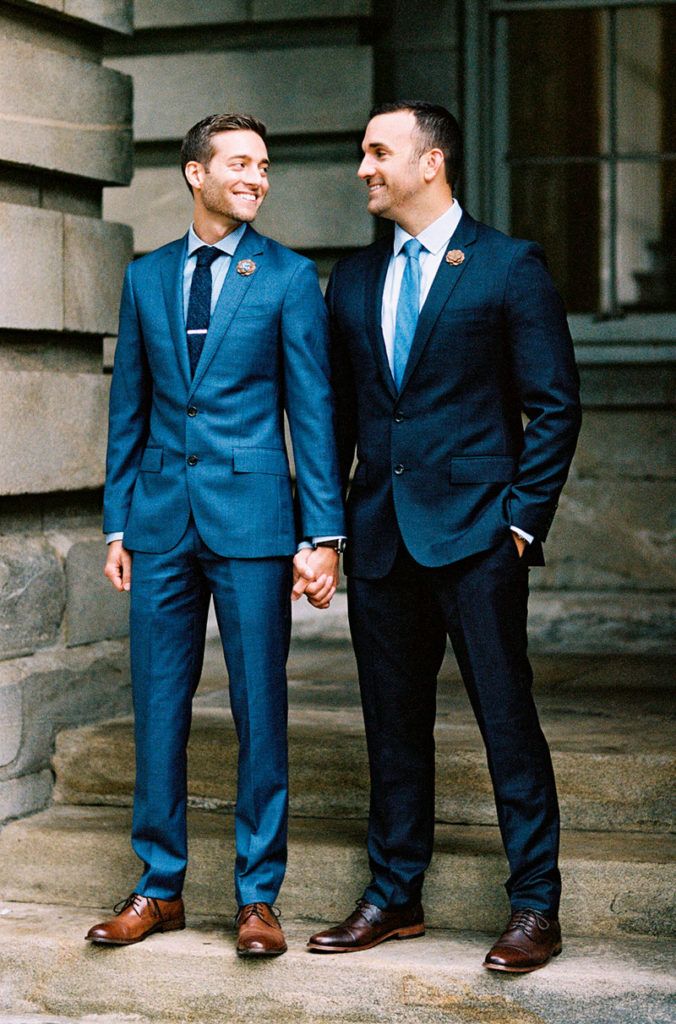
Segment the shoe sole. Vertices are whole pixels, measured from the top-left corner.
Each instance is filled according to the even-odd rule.
[[[241,958],[267,958],[279,956],[287,952],[288,947],[285,945],[283,949],[269,950],[244,950],[236,949],[237,956]]]
[[[493,964],[485,962],[481,965],[486,969],[508,973],[529,973],[541,969],[549,964],[551,960],[561,954],[562,948],[552,952],[551,956],[543,963],[527,967],[511,967],[504,965]]]
[[[154,927],[138,938],[129,940],[118,940],[85,936],[85,941],[98,945],[125,946],[138,943],[144,940],[154,933],[167,932],[186,929],[185,921],[181,922],[160,924]]]
[[[369,943],[356,946],[329,946],[307,943],[307,948],[309,952],[323,953],[327,954],[336,953],[346,953],[364,951],[372,948],[386,941],[393,939],[402,940],[420,937],[425,934],[425,926],[422,924],[394,930]]]

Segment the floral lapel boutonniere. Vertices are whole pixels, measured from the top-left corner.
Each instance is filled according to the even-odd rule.
[[[256,265],[254,261],[250,259],[242,259],[237,263],[236,268],[237,273],[243,276],[250,276],[256,271]]]
[[[457,266],[463,263],[465,259],[464,251],[457,249],[447,251],[445,258],[447,263],[453,266]]]

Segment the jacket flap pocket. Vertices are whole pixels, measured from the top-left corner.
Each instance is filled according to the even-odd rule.
[[[510,456],[475,456],[471,457],[456,457],[451,459],[451,482],[455,484],[472,483],[486,483],[509,482],[514,478],[516,467],[516,460]]]
[[[145,449],[140,467],[140,470],[144,472],[161,472],[163,461],[163,448],[149,447]]]
[[[233,451],[233,468],[235,473],[259,473],[283,476],[289,476],[289,468],[286,453],[282,450],[272,449],[236,448]]]

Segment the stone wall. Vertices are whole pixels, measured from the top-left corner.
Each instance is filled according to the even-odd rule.
[[[132,252],[131,228],[101,220],[103,185],[127,185],[132,173],[131,79],[101,64],[105,38],[132,30],[131,4],[124,0],[28,0],[0,2],[0,235],[4,284],[0,297],[0,821],[38,809],[49,799],[52,776],[49,766],[54,734],[65,725],[89,721],[129,706],[123,637],[126,630],[125,600],[115,601],[101,574],[100,489],[103,482],[108,379],[102,372],[102,339],[115,331],[122,271]]]

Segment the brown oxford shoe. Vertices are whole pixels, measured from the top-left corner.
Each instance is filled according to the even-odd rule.
[[[419,902],[406,908],[398,908],[390,911],[382,910],[362,899],[357,902],[357,909],[341,924],[315,934],[310,939],[307,944],[308,951],[323,953],[343,953],[369,949],[389,939],[404,939],[417,937],[425,934],[424,915],[422,906]]]
[[[238,927],[237,954],[241,957],[269,957],[281,955],[288,950],[283,931],[275,913],[269,904],[262,902],[257,902],[242,906],[238,912],[235,922]]]
[[[140,942],[153,933],[185,929],[184,907],[182,898],[167,900],[132,893],[127,899],[120,902],[114,907],[115,917],[91,928],[85,937],[87,941],[103,944],[118,945],[126,945]]]
[[[516,973],[526,973],[544,967],[552,957],[558,956],[562,951],[561,932],[558,920],[550,919],[531,909],[517,909],[513,913],[505,930],[487,954],[483,964],[488,969]]]

